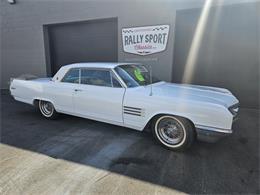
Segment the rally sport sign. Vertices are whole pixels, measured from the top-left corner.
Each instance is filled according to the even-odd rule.
[[[166,48],[168,37],[169,29],[169,25],[158,25],[156,26],[146,26],[142,27],[124,28],[122,30],[122,34],[123,48],[125,52],[134,54],[143,55],[147,55],[159,52],[164,51]]]

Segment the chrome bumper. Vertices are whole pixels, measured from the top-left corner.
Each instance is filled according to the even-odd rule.
[[[212,127],[205,126],[201,125],[195,125],[197,135],[197,139],[201,141],[210,142],[215,142],[224,137],[226,137],[234,132],[233,131],[232,129],[223,129]],[[228,108],[233,115],[233,123],[238,120],[238,116],[239,104],[240,103],[235,104]]]
[[[212,143],[218,141],[220,139],[229,135],[233,133],[232,129],[222,129],[209,127],[205,126],[197,125],[196,128],[197,138],[199,141],[203,141]]]

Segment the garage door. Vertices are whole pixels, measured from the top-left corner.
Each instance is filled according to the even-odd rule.
[[[46,58],[48,63],[47,68],[49,75],[54,75],[58,71],[61,66],[72,63],[83,62],[100,62],[117,61],[118,57],[117,58],[118,53],[117,48],[118,47],[117,40],[117,19],[108,19],[94,20],[81,22],[67,23],[51,25],[44,26]]]
[[[226,88],[232,91],[239,99],[242,107],[255,108],[259,108],[259,47],[259,32],[256,30],[259,29],[259,13],[257,9],[258,3],[244,3],[240,4],[211,8],[207,24],[205,28],[198,52],[198,57],[194,67],[192,82],[193,84],[207,85]],[[173,82],[182,82],[185,66],[190,48],[196,30],[196,26],[202,10],[198,9],[185,10],[177,11],[175,31],[174,61],[173,66]]]

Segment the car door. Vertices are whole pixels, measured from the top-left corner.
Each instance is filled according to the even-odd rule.
[[[55,109],[59,112],[73,114],[75,113],[74,102],[74,98],[75,90],[79,85],[80,78],[79,72],[80,74],[80,69],[78,68],[71,68],[65,75],[61,81],[59,82],[53,82],[53,83],[47,91],[51,94],[48,96],[52,97],[55,107]]]
[[[106,122],[119,123],[123,123],[122,112],[122,104],[125,90],[117,79],[113,72],[109,69],[105,69],[81,68],[80,75],[81,78],[79,87],[77,88],[74,96],[75,110],[79,115],[94,119],[101,120]]]

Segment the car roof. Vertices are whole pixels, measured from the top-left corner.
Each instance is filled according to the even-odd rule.
[[[69,64],[62,67],[71,68],[83,67],[94,68],[110,68],[110,69],[120,65],[125,65],[138,64],[140,63],[129,63],[123,62],[125,63],[115,62],[89,62],[85,63],[79,63]]]

